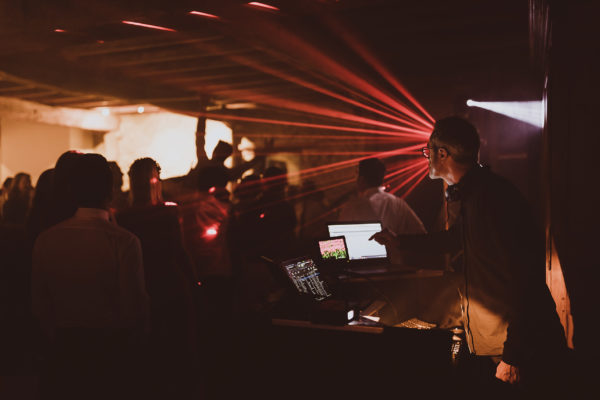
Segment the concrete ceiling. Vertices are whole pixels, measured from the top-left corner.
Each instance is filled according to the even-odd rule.
[[[54,0],[1,0],[0,8],[0,96],[17,98],[49,105],[84,108],[146,103],[193,115],[208,109],[212,114],[263,117],[275,110],[293,120],[301,120],[305,104],[346,113],[372,116],[368,111],[340,98],[377,105],[382,103],[364,84],[403,102],[409,103],[350,43],[363,45],[434,115],[450,111],[445,108],[464,95],[486,97],[492,91],[498,96],[510,97],[523,96],[535,89],[528,57],[528,1],[434,0],[412,1],[372,0],[264,0],[270,5],[278,7],[277,11],[254,7],[241,0],[172,1]],[[360,123],[320,114],[311,118],[356,127]],[[121,21],[150,24],[172,29],[163,31],[125,24]],[[255,103],[256,109],[227,109],[228,105]],[[190,14],[194,10],[219,16],[215,18]]]

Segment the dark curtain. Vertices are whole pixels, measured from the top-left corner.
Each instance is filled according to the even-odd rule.
[[[599,93],[600,53],[600,21],[600,2],[580,0],[559,1],[547,0],[530,0],[530,18],[532,53],[538,65],[546,73],[545,96],[547,103],[547,117],[543,143],[543,183],[546,195],[546,221],[549,250],[553,238],[563,271],[571,303],[571,310],[574,322],[574,346],[578,355],[591,360],[598,356],[595,326],[598,310],[598,291],[600,263],[598,255],[600,244],[599,191],[597,187],[600,176],[600,135],[597,120],[600,109]]]

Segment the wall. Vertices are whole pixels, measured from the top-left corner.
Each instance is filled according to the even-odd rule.
[[[97,147],[97,151],[105,155],[108,160],[116,161],[124,175],[124,187],[128,187],[127,172],[130,166],[137,158],[150,157],[156,160],[161,167],[161,178],[164,179],[177,176],[185,175],[197,162],[195,143],[196,118],[170,113],[162,112],[158,113],[126,115],[121,116],[121,122],[118,129],[107,133],[104,137],[104,143]]]
[[[65,151],[69,149],[85,150],[94,147],[94,136],[87,131],[76,128],[45,124],[38,122],[4,118],[0,118],[0,180],[4,181],[7,177],[12,176],[19,172],[25,172],[30,174],[34,185],[41,173],[45,170],[53,167],[58,157]]]

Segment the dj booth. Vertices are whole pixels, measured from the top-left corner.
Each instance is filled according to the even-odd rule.
[[[235,394],[263,398],[370,398],[374,396],[388,396],[416,395],[422,398],[436,397],[457,390],[456,369],[453,363],[453,332],[446,329],[416,329],[388,326],[359,317],[374,302],[381,302],[381,289],[393,297],[393,288],[400,288],[399,298],[389,299],[399,301],[393,314],[388,303],[384,308],[394,322],[416,316],[419,290],[407,288],[436,283],[441,279],[442,271],[422,271],[391,266],[360,276],[353,274],[338,275],[336,284],[329,282],[329,289],[337,295],[317,303],[306,297],[294,296],[280,301],[279,306],[262,320],[246,323],[244,331],[239,339],[238,356],[236,361],[234,390],[243,392]],[[356,312],[350,322],[346,313],[350,307]],[[362,296],[366,301],[358,301]]]
[[[360,398],[393,395],[397,397],[407,395],[417,395],[422,398],[436,397],[456,390],[455,373],[451,355],[452,343],[452,332],[440,329],[419,330],[415,329],[366,326],[316,324],[306,321],[275,319],[243,338],[237,365],[237,375],[233,383],[244,395],[254,398]]]
[[[380,395],[436,397],[456,390],[453,354],[453,331],[427,326],[427,330],[396,326],[402,321],[421,316],[422,305],[445,301],[431,296],[443,280],[443,270],[423,270],[390,264],[385,249],[368,239],[376,231],[381,230],[380,224],[366,223],[362,224],[338,224],[346,232],[330,231],[330,237],[319,242],[320,253],[283,260],[274,261],[264,257],[273,275],[285,290],[272,309],[260,318],[243,323],[241,329],[236,329],[236,355],[231,364],[231,389],[236,397],[279,398],[369,398]],[[353,262],[352,251],[373,251],[375,255],[382,253],[384,262],[369,265]],[[344,259],[327,260],[325,255],[342,255]]]

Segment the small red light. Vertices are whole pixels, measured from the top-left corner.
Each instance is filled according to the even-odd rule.
[[[105,40],[97,40],[97,43],[102,44],[106,43],[103,41]]]
[[[202,286],[202,282],[200,281],[198,281],[197,284],[198,286]]]
[[[265,216],[264,212],[263,214],[262,212],[259,217],[259,218],[263,219]]]
[[[256,7],[263,8],[276,11],[279,11],[279,8],[263,3],[259,2],[249,2],[248,5]]]
[[[216,191],[216,187],[212,187],[210,188],[209,188],[208,192],[212,194],[213,193]]]
[[[163,203],[165,204],[163,205],[168,206],[177,206],[179,205],[175,202],[167,201]]]
[[[154,177],[150,179],[150,182],[153,184],[159,183],[157,182],[159,181],[158,178]]]
[[[147,24],[131,21],[122,20],[121,23],[125,24],[137,26],[152,29],[165,31],[176,32],[174,29],[164,27],[155,25]]]
[[[54,32],[61,33],[66,33],[66,30],[57,28],[58,29],[54,29]]]
[[[196,11],[190,11],[189,14],[213,19],[221,19],[217,16],[212,14]]]

